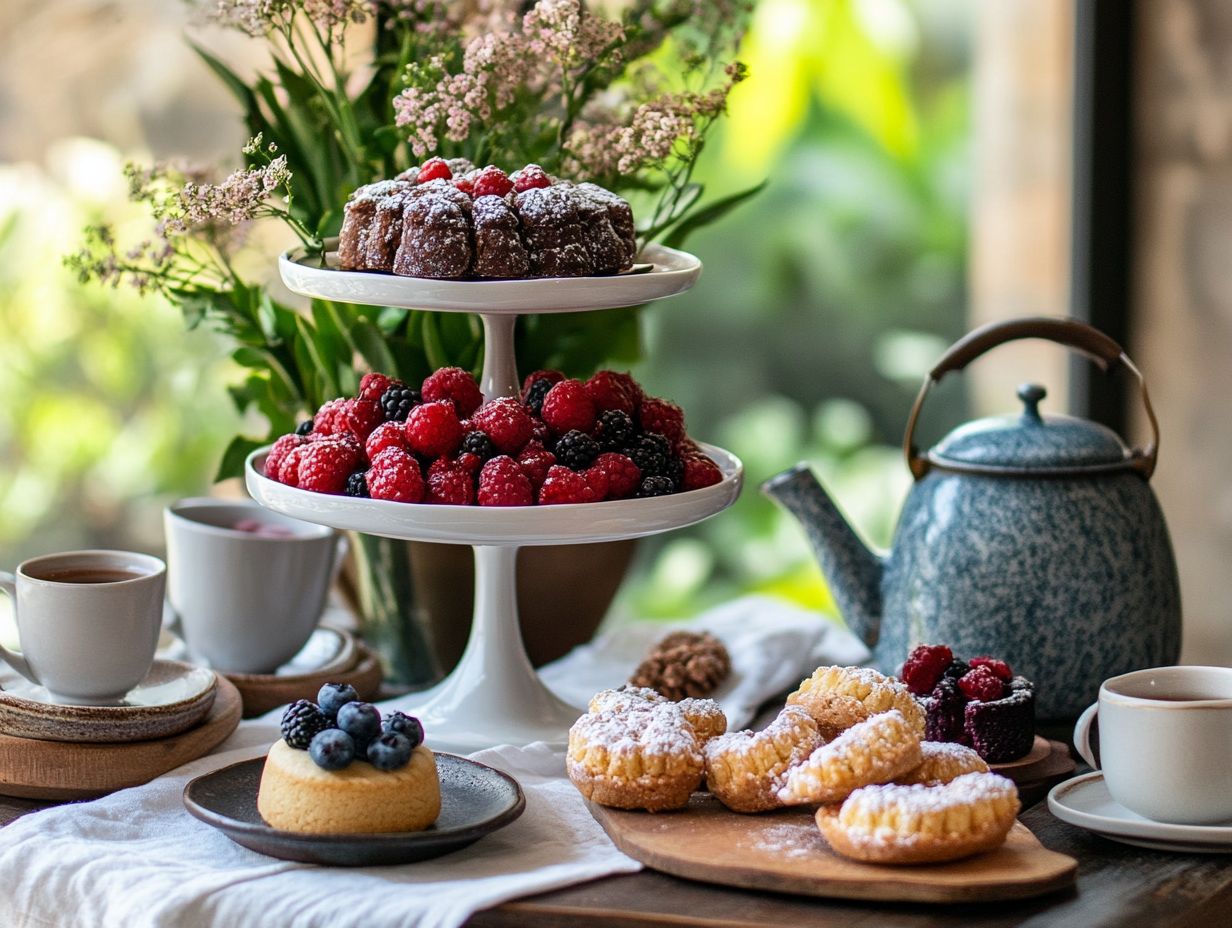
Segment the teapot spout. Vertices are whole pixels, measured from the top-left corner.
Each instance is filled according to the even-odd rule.
[[[882,606],[881,583],[884,561],[864,544],[807,465],[802,463],[766,481],[761,488],[763,492],[793,514],[801,523],[836,602],[848,627],[871,648],[876,645],[880,630]]]

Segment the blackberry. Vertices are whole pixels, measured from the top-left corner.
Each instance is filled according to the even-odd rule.
[[[280,727],[284,739],[291,748],[306,750],[314,737],[321,732],[331,727],[329,721],[316,705],[309,700],[301,699],[291,704],[283,714]]]
[[[554,384],[548,378],[540,378],[532,383],[527,393],[525,404],[536,416],[541,418],[544,399]]]
[[[591,465],[599,453],[600,449],[598,443],[588,435],[578,430],[570,430],[556,441],[554,453],[558,463],[577,471],[583,470]]]
[[[419,392],[399,382],[394,382],[381,396],[380,403],[387,421],[405,421],[411,409],[423,402]]]
[[[357,470],[348,477],[345,489],[345,495],[360,498],[367,498],[370,496],[366,480],[367,470]]]
[[[669,478],[662,476],[650,476],[643,479],[635,495],[640,498],[655,497],[669,495],[675,492],[675,486]]]
[[[957,680],[966,675],[971,669],[967,662],[959,659],[954,659],[943,672],[943,676]]]
[[[603,451],[620,451],[627,447],[633,440],[636,434],[636,428],[631,417],[622,410],[613,409],[603,412],[599,417],[596,436]]]
[[[636,464],[644,477],[653,476],[660,476],[671,479],[673,470],[668,460],[672,457],[670,445],[664,437],[656,433],[645,433],[624,451]]]
[[[461,453],[468,453],[476,455],[481,461],[485,462],[497,455],[497,449],[489,436],[481,431],[476,430],[465,433],[460,449]]]
[[[309,418],[299,423],[295,431],[296,434],[302,436],[306,436],[310,434],[314,426],[314,417],[309,417]]]

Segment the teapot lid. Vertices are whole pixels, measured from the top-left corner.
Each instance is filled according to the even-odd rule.
[[[972,422],[955,429],[926,455],[936,468],[965,473],[1054,476],[1099,473],[1130,468],[1134,455],[1114,431],[1090,420],[1059,414],[1041,415],[1038,406],[1047,394],[1045,388],[1036,384],[1023,384],[1017,391],[1024,408],[1021,414],[991,417]]]

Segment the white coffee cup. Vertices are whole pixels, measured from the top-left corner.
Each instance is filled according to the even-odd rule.
[[[1171,666],[1130,672],[1103,682],[1097,702],[1082,713],[1074,730],[1075,747],[1086,761],[1102,770],[1108,790],[1117,803],[1146,818],[1165,823],[1201,825],[1232,821],[1232,667]],[[1098,714],[1098,765],[1090,744],[1090,727]]]
[[[169,570],[168,597],[179,618],[189,654],[218,670],[241,673],[269,673],[292,658],[306,643],[322,615],[332,575],[338,539],[334,530],[265,510],[254,502],[203,498],[182,500],[164,511]],[[235,528],[253,521],[269,531],[255,532]]]
[[[28,680],[46,688],[54,701],[68,704],[99,705],[118,702],[146,676],[153,661],[161,625],[167,568],[160,559],[142,554],[118,551],[88,550],[35,557],[20,564],[15,575],[0,571],[0,590],[13,598],[21,653],[0,647],[0,658]]]

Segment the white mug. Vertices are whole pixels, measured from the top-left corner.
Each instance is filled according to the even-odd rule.
[[[160,631],[167,569],[160,559],[142,554],[118,551],[86,550],[32,558],[19,565],[15,574],[0,572],[0,590],[13,598],[21,653],[0,647],[0,657],[26,679],[47,689],[54,701],[69,704],[100,705],[116,703],[141,682],[151,668]]]
[[[267,511],[250,500],[184,499],[165,510],[164,519],[169,565],[168,597],[179,618],[188,653],[217,670],[240,673],[269,673],[292,658],[304,646],[317,624],[325,606],[338,542],[334,530]],[[266,530],[250,531],[235,527],[252,521]]]
[[[1074,731],[1075,746],[1086,762],[1102,770],[1110,795],[1120,805],[1150,820],[1167,823],[1201,825],[1232,821],[1232,667],[1172,666],[1135,671],[1106,680],[1100,687],[1098,702],[1081,713]],[[1090,728],[1097,715],[1099,728],[1099,765],[1090,744]]]

